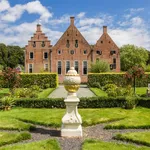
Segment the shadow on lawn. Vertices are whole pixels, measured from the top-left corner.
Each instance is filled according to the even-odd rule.
[[[59,137],[60,137],[61,133],[60,135],[60,130],[50,129],[42,127],[35,127],[35,129],[30,131],[32,133],[36,133],[45,134],[49,134],[50,136]]]

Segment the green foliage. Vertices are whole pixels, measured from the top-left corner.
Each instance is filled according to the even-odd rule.
[[[24,65],[24,53],[23,49],[18,46],[8,46],[10,45],[6,46],[5,44],[1,43],[0,44],[0,65],[1,63],[4,67],[4,68],[8,67],[13,68],[15,67],[19,64]]]
[[[108,62],[101,60],[97,61],[96,62],[91,64],[90,71],[90,72],[95,73],[108,72],[110,71],[110,68]]]
[[[31,139],[31,134],[27,132],[15,133],[0,132],[0,138],[1,136],[0,141],[0,146],[2,146],[8,144],[17,143],[17,142],[29,139]]]
[[[91,87],[95,87],[95,83],[97,83],[97,85],[99,84],[101,86],[105,86],[107,84],[114,84],[118,86],[119,87],[123,87],[127,86],[127,84],[125,78],[125,73],[92,73],[88,74],[88,86]],[[150,73],[145,73],[146,78],[145,76],[145,78],[141,78],[135,81],[136,85],[136,87],[147,87],[148,85],[149,82],[150,84]]]
[[[125,98],[126,102],[124,107],[126,108],[124,109],[131,109],[135,108],[135,107],[137,103],[137,97],[133,96],[128,96]]]
[[[115,138],[113,139],[121,140],[129,142],[133,142],[138,144],[142,144],[148,146],[150,146],[150,139],[149,141],[150,137],[150,132],[146,131],[148,132],[136,132],[130,133],[118,134],[112,138]]]
[[[82,146],[82,150],[149,150],[149,148],[147,147],[139,147],[129,144],[123,144],[112,142],[105,142],[97,140],[89,139],[87,140],[85,140]]]
[[[24,144],[10,145],[12,146],[1,147],[0,150],[31,150],[29,149],[36,150],[60,150],[60,147],[58,141],[55,139],[47,139],[49,140],[44,140],[36,142],[35,142]]]
[[[15,101],[13,97],[11,95],[9,96],[3,97],[1,101],[1,108],[4,110],[9,110],[15,105]]]
[[[38,98],[47,98],[50,94],[51,93],[56,89],[54,88],[47,88],[49,89],[44,89],[43,91],[38,94]]]
[[[41,88],[45,89],[46,88],[56,88],[58,84],[58,77],[56,73],[45,73],[37,74],[31,73],[33,74],[21,74],[21,87],[30,87],[32,85],[37,85]]]
[[[121,65],[121,69],[122,71],[126,71],[132,67],[136,65],[138,65],[142,67],[144,67],[145,66],[148,59],[148,51],[145,49],[141,47],[139,47],[132,45],[125,45],[121,47],[120,50]]]

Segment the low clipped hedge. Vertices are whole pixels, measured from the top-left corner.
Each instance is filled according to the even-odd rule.
[[[126,73],[89,73],[88,76],[88,86],[91,87],[97,87],[98,85],[102,86],[106,86],[104,85],[111,83],[115,84],[119,86],[123,86],[126,85],[126,81],[124,77],[124,74]],[[149,82],[150,84],[150,73],[145,73],[146,77],[144,79],[140,79],[136,80],[136,87],[147,87],[148,85]]]
[[[78,108],[107,108],[120,107],[124,107],[126,102],[125,97],[119,97],[115,98],[111,97],[91,97],[87,98],[83,97],[85,98],[80,98],[80,102],[79,103]],[[16,104],[14,105],[18,107],[29,108],[64,108],[66,107],[64,102],[64,98],[34,98],[29,98],[27,99],[16,99]],[[139,97],[137,106],[140,106],[150,108],[150,98],[140,98]],[[0,105],[1,107],[1,103],[0,101]]]
[[[55,73],[29,73],[31,74],[27,73],[23,73],[25,74],[20,74],[21,80],[20,87],[25,88],[23,87],[27,87],[27,88],[31,86],[32,85],[37,85],[41,87],[42,88],[56,88],[58,85],[58,75]],[[0,83],[1,83],[3,79],[1,74],[0,76]],[[3,84],[2,87],[6,87],[8,86]]]

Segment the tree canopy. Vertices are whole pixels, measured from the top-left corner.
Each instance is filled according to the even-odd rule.
[[[23,48],[21,48],[18,46],[8,46],[10,45],[6,46],[5,44],[1,43],[0,44],[0,63],[4,68],[8,67],[13,68],[17,66],[18,64],[23,65],[24,65],[24,53]]]
[[[146,65],[146,63],[148,59],[148,52],[145,48],[139,47],[132,45],[125,45],[121,47],[120,50],[121,65],[121,69],[122,71],[126,71],[132,67],[138,65],[136,66],[143,67],[143,69]]]

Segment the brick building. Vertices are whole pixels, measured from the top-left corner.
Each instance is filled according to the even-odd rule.
[[[120,71],[120,54],[119,49],[117,46],[108,34],[107,32],[107,28],[105,25],[103,28],[103,34],[94,46],[89,45],[89,44],[75,26],[74,23],[74,17],[70,17],[70,25],[58,41],[54,46],[50,45],[50,42],[43,32],[42,34],[40,23],[37,25],[37,29],[35,34],[34,35],[28,43],[28,45],[24,48],[26,49],[25,62],[25,71],[29,73],[34,72],[48,71],[49,72],[57,72],[59,76],[59,81],[62,82],[64,76],[71,66],[74,66],[78,73],[80,74],[82,82],[86,82],[87,80],[87,73],[91,62],[95,62],[97,60],[102,59],[108,62],[110,65],[111,70],[118,72]]]

